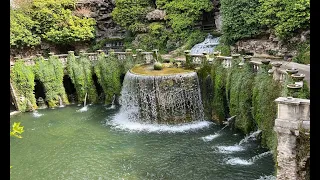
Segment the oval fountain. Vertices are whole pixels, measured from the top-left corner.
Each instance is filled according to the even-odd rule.
[[[154,131],[184,131],[192,129],[198,129],[207,126],[209,126],[210,122],[204,120],[204,115],[201,97],[198,77],[196,72],[184,69],[183,68],[165,67],[161,70],[154,70],[153,65],[140,65],[134,67],[126,73],[123,83],[120,100],[119,98],[121,106],[120,111],[112,121],[109,121],[115,126],[122,129]]]

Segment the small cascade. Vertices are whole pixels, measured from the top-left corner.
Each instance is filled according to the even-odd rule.
[[[259,130],[256,130],[258,131],[253,132],[245,137],[244,136],[244,140],[243,138],[239,143],[239,145],[240,145],[247,142],[251,139],[256,139],[256,137],[263,131]]]
[[[85,94],[84,103],[84,108],[86,105],[87,93]]]
[[[262,153],[251,158],[249,161],[254,163],[256,161],[264,157],[272,154],[272,151],[268,151],[263,153]]]
[[[112,101],[111,106],[105,109],[115,109],[116,108],[115,104],[116,96],[115,93],[112,98],[113,98]]]
[[[221,135],[217,133],[217,134],[208,135],[208,136],[201,137],[202,140],[206,142],[211,141],[216,138],[220,136]]]
[[[253,157],[248,160],[246,160],[236,157],[237,158],[233,158],[226,160],[226,164],[235,165],[251,165],[255,163],[256,161],[265,157],[272,154],[272,152],[270,151],[266,152],[260,154]]]
[[[84,112],[88,110],[88,106],[86,105],[87,93],[85,95],[84,102],[84,106],[80,109],[76,111],[78,112]]]
[[[65,107],[63,104],[61,97],[60,95],[59,97],[59,107]]]
[[[205,52],[209,54],[211,54],[213,53],[215,48],[219,43],[219,37],[214,37],[210,34],[208,34],[204,41],[198,44],[197,44],[191,48],[190,53],[191,55],[196,54],[203,54],[201,53]]]
[[[276,176],[272,175],[267,175],[265,176],[261,176],[257,179],[255,180],[276,180]]]

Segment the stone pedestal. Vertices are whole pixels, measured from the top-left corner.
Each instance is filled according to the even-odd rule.
[[[297,137],[303,128],[305,130],[310,130],[310,100],[306,99],[280,97],[275,100],[278,104],[278,113],[277,118],[275,121],[274,130],[276,131],[278,139],[277,154],[277,180],[297,180],[302,178],[298,175],[301,174],[298,164],[299,164],[297,155],[298,155],[297,149],[301,148],[297,146]]]

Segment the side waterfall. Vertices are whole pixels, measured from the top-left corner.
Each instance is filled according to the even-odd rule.
[[[127,113],[128,117],[127,118],[131,121],[136,121],[149,123],[172,124],[184,123],[194,121],[202,121],[204,118],[203,108],[200,91],[198,78],[196,72],[193,72],[175,75],[157,76],[147,76],[134,74],[128,71],[125,76],[121,93],[121,96],[119,100],[121,105],[120,113]]]
[[[219,37],[214,37],[210,34],[208,34],[208,35],[203,42],[200,43],[193,46],[190,51],[190,54],[203,54],[201,53],[206,52],[210,54],[214,52],[215,47],[219,44]]]

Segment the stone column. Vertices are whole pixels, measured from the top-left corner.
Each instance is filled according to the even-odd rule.
[[[277,180],[295,180],[300,179],[298,173],[299,169],[297,159],[297,137],[301,132],[298,130],[305,129],[310,129],[310,100],[306,99],[279,97],[275,101],[278,105],[278,111],[277,118],[275,121],[274,129],[277,134],[278,139],[277,154]]]
[[[273,79],[277,81],[280,81],[281,77],[280,79],[281,76],[280,67],[282,64],[282,63],[275,62],[277,63],[271,63],[274,68],[273,75]]]
[[[153,54],[153,58],[157,63],[158,59],[158,49],[154,49],[152,50]]]

